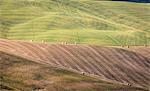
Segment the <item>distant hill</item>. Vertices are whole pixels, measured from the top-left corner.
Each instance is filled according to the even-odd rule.
[[[126,1],[133,2],[146,3],[150,3],[150,0],[111,0],[114,1]]]
[[[3,38],[13,39],[28,40],[40,41],[44,40],[44,41],[56,43],[60,42],[64,42],[84,44],[105,45],[141,45],[150,44],[150,12],[149,14],[150,9],[148,3],[136,3],[115,1],[81,0],[0,0],[0,37]]]

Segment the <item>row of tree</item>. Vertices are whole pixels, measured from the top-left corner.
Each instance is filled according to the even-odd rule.
[[[126,1],[133,2],[146,3],[150,3],[150,0],[111,0],[114,1]]]

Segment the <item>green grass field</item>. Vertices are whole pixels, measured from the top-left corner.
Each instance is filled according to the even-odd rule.
[[[0,0],[0,37],[3,38],[13,39],[41,41],[44,40],[48,42],[58,43],[59,42],[67,42],[72,43],[76,42],[80,44],[108,45],[142,45],[146,44],[150,45],[150,23],[149,25],[150,19],[150,9],[149,4],[143,3],[120,2],[108,1],[84,0]]]

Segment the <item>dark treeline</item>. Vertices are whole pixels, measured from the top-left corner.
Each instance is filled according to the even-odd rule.
[[[150,0],[111,0],[114,1],[126,1],[133,2],[146,3],[150,3]]]

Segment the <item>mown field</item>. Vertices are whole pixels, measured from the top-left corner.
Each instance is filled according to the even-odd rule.
[[[4,46],[5,48],[0,48],[0,90],[3,91],[148,91],[148,88],[143,87],[145,88],[138,87],[133,84],[131,86],[127,85],[129,83],[119,83],[105,80],[100,77],[91,77],[86,75],[87,73],[83,76],[82,71],[77,72],[73,72],[62,68],[61,69],[59,65],[55,68],[54,65],[50,65],[51,62],[52,64],[52,59],[49,59],[49,64],[48,61],[44,60],[41,61],[36,59],[37,58],[32,59],[29,57],[24,58],[23,56],[16,56],[17,52],[13,51],[15,55],[7,53],[7,52],[11,51],[4,52],[4,50],[7,47],[11,48],[10,45],[6,45],[8,46]],[[135,72],[135,69],[130,69],[131,66],[129,66],[130,71],[134,73],[133,74],[127,74],[130,76],[125,76],[125,74],[123,78],[120,73],[124,74],[127,72],[120,71],[118,76],[115,76],[115,80],[116,79],[122,78],[120,80],[122,81],[126,79],[133,79],[130,81],[136,81],[136,83],[143,83],[143,86],[149,79],[150,78],[146,76],[150,75],[146,73],[145,74],[146,70],[143,71],[143,74]],[[78,65],[78,66],[86,68],[89,65],[83,64],[82,65]],[[139,70],[145,69],[144,66],[134,66],[141,69]],[[60,63],[62,67],[64,63],[69,64],[64,60]],[[142,75],[147,78],[139,79],[137,78],[139,77],[143,77],[139,75]],[[105,69],[106,74],[105,75],[109,76],[107,71]],[[50,55],[52,56],[53,55],[58,56],[54,53]],[[104,66],[106,67],[110,64],[108,63]],[[66,57],[67,58],[71,59],[70,56]],[[70,69],[68,65],[66,69]],[[93,72],[97,70],[91,69]],[[110,72],[110,74],[115,74],[112,72]],[[83,62],[82,60],[78,60],[78,61]],[[36,56],[34,52],[32,54]],[[145,61],[146,63],[146,59],[141,61]],[[115,66],[114,64],[113,71]],[[38,56],[42,58],[40,55]],[[142,65],[144,64],[140,64],[138,65]],[[89,68],[91,67],[93,66],[89,66]],[[61,56],[65,57],[64,55]],[[73,65],[69,65],[72,66],[73,68]],[[104,70],[104,67],[103,69],[100,70]],[[58,61],[60,61],[59,58]]]
[[[83,73],[88,76],[98,78],[107,82],[122,84],[126,85],[131,84],[131,87],[141,87],[146,90],[145,91],[149,89],[150,75],[149,71],[150,67],[150,56],[149,52],[150,47],[134,47],[126,48],[102,47],[98,46],[80,45],[67,45],[55,44],[37,43],[16,41],[4,40],[0,40],[0,51],[1,51],[15,55],[16,55],[23,58],[34,61],[34,62],[46,65],[63,69],[82,74]],[[28,69],[28,67],[25,67],[24,70]],[[12,70],[8,70],[5,72],[9,72]],[[21,67],[23,66],[18,66]],[[89,90],[84,90],[87,91]],[[100,90],[95,90],[98,91]],[[109,90],[112,91],[114,90]]]
[[[10,39],[29,40],[40,41],[44,40],[44,41],[56,43],[60,42],[64,42],[84,44],[105,45],[139,45],[150,44],[150,12],[149,14],[150,9],[149,4],[145,3],[139,3],[112,1],[80,0],[0,0],[0,37]]]

